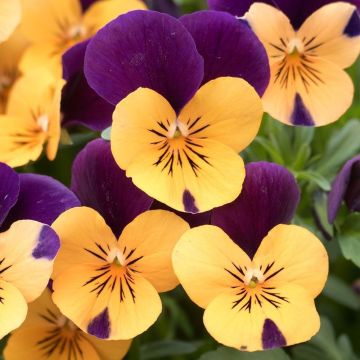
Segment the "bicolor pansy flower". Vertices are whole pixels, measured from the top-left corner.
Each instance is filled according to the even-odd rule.
[[[63,80],[58,80],[49,72],[45,70],[38,70],[20,77],[14,85],[8,100],[6,115],[0,115],[0,161],[4,162],[13,167],[21,166],[38,159],[45,148],[48,159],[53,160],[56,156],[60,139],[61,130],[60,125],[60,111],[61,91],[64,83]]]
[[[254,163],[251,170],[247,173],[247,181],[243,186],[250,191],[258,184],[251,198],[242,195],[233,203],[217,210],[216,221],[225,224],[224,230],[214,225],[201,226],[187,231],[178,242],[173,252],[173,264],[175,272],[188,295],[197,305],[205,309],[204,316],[204,323],[207,330],[219,343],[245,351],[257,351],[290,345],[308,340],[319,330],[320,320],[313,300],[321,291],[326,281],[328,270],[328,258],[324,246],[310,231],[298,226],[281,224],[282,220],[288,221],[289,214],[282,210],[282,204],[292,213],[298,199],[298,193],[295,181],[286,170],[276,165],[266,165],[266,163]],[[237,237],[231,239],[226,233],[241,234],[246,227],[255,238],[249,236],[239,242]],[[232,219],[226,224],[226,218],[231,210],[240,210],[230,215]],[[258,236],[265,231],[269,231],[262,240]],[[270,206],[264,206],[271,199],[276,199]],[[237,245],[249,241],[246,247]],[[230,228],[239,225],[240,231]]]
[[[64,211],[76,206],[80,205],[79,201],[73,193],[58,181],[43,175],[27,173],[18,174],[6,164],[0,163],[0,231],[6,231],[15,221],[26,219],[40,222],[49,225]]]
[[[20,22],[21,16],[21,5],[20,0],[14,0],[10,1],[6,0],[0,0],[0,22],[1,26],[0,31],[0,43],[8,39],[12,33],[13,33]]]
[[[158,293],[171,290],[176,287],[178,281],[172,269],[171,260],[171,253],[176,242],[189,227],[187,223],[173,213],[161,210],[145,211],[124,227],[118,239],[103,218],[93,209],[86,207],[77,207],[69,210],[60,215],[52,226],[59,234],[62,245],[54,267],[53,300],[63,314],[84,331],[101,339],[116,340],[130,339],[147,330],[156,320],[162,309],[161,301]]]
[[[359,154],[346,162],[334,181],[328,199],[328,219],[331,224],[334,223],[335,219],[343,201],[344,201],[348,209],[353,212],[360,212],[360,156]]]
[[[117,106],[113,116],[111,139],[112,152],[118,164],[141,190],[157,200],[179,211],[194,213],[203,212],[234,200],[240,192],[245,175],[243,161],[238,155],[253,139],[258,131],[262,115],[261,101],[258,95],[263,93],[267,85],[269,75],[266,54],[260,42],[248,27],[227,14],[207,11],[187,15],[178,20],[165,14],[148,11],[133,11],[118,18],[100,30],[88,45],[85,57],[85,74],[90,85],[97,93],[109,102]],[[139,34],[136,38],[128,34]]]
[[[21,24],[21,30],[33,45],[27,50],[21,62],[21,70],[25,73],[39,67],[47,67],[53,71],[56,76],[61,76],[61,57],[64,52],[72,46],[92,36],[102,27],[120,14],[135,9],[145,9],[146,7],[142,1],[138,0],[113,0],[99,1],[73,0],[36,0],[23,0],[23,18]]]
[[[83,359],[90,360],[120,360],[125,356],[131,344],[130,340],[120,341],[104,341],[83,332],[72,322],[63,315],[62,315],[51,299],[51,291],[47,288],[38,299],[29,305],[29,309],[27,317],[22,326],[12,333],[4,350],[4,355],[7,360],[22,360],[26,358],[40,360],[60,360],[64,359],[71,360]]]
[[[289,125],[320,126],[326,125],[339,119],[351,105],[354,93],[354,87],[351,79],[344,69],[355,63],[360,51],[360,18],[356,7],[348,3],[342,2],[336,2],[324,6],[314,12],[303,22],[299,28],[295,29],[286,15],[275,7],[261,3],[254,3],[245,17],[267,50],[271,68],[271,78],[269,86],[263,97],[264,110],[276,119]]]

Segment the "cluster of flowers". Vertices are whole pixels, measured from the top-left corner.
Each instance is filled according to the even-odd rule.
[[[354,92],[352,81],[344,70],[356,61],[360,50],[360,20],[356,0],[351,3],[327,1],[267,1],[209,0],[210,9],[180,17],[149,10],[141,0],[0,0],[0,189],[0,338],[12,332],[5,350],[6,360],[80,358],[114,360],[125,356],[133,338],[145,331],[157,320],[162,308],[159,293],[172,290],[180,283],[194,303],[205,309],[204,324],[209,333],[220,343],[246,351],[255,351],[285,346],[308,340],[319,330],[320,321],[313,301],[324,287],[328,272],[328,256],[320,240],[307,229],[290,224],[300,196],[296,181],[289,171],[279,165],[263,162],[245,164],[238,154],[257,136],[264,110],[281,122],[291,125],[322,126],[337,120],[351,104]],[[49,159],[54,159],[62,136],[74,123],[99,132],[111,126],[111,141],[100,139],[90,142],[77,156],[73,165],[71,191],[50,177],[33,174],[17,174],[12,168],[37,160],[44,150]],[[344,197],[352,210],[359,210],[359,183],[359,156],[348,163],[334,184],[329,203],[329,220],[333,221]],[[358,177],[349,188],[352,175]]]

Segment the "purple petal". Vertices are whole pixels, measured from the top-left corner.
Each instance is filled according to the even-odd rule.
[[[146,0],[145,2],[150,10],[158,11],[159,12],[166,13],[175,17],[179,17],[181,14],[181,10],[179,6],[172,0]]]
[[[83,12],[85,12],[91,5],[97,1],[98,0],[80,0]]]
[[[112,121],[112,114],[114,110],[114,106],[98,95],[88,84],[84,74],[84,62],[85,52],[89,43],[89,40],[78,44],[69,49],[63,56],[63,77],[67,82],[62,93],[62,98],[61,107],[63,115],[62,126],[69,126],[79,124],[83,125],[95,131],[100,131],[110,126]]]
[[[20,183],[18,174],[10,167],[4,163],[0,163],[0,226],[1,226],[8,214],[10,210],[16,203],[19,195]]]
[[[81,205],[73,193],[65,186],[56,180],[48,176],[33,174],[19,174],[20,182],[20,190],[18,200],[16,204],[11,210],[4,224],[5,227],[9,227],[14,221],[25,219],[35,220],[46,224],[51,225],[56,218],[63,212],[73,207]]]
[[[39,236],[36,248],[32,251],[32,256],[37,259],[44,258],[50,260],[54,259],[60,247],[60,240],[58,236],[54,230],[48,225],[44,225],[39,235]]]
[[[102,339],[106,339],[110,336],[111,327],[108,308],[105,308],[98,316],[91,320],[92,321],[88,324],[87,331],[88,333],[97,337],[98,338]]]
[[[150,11],[136,10],[120,16],[100,30],[90,42],[85,55],[85,75],[90,85],[96,92],[114,105],[139,87],[145,87],[153,89],[162,95],[171,103],[175,110],[179,110],[194,94],[201,83],[203,76],[203,59],[197,51],[194,41],[184,26],[176,19],[166,14]]]
[[[360,159],[360,155],[357,156],[347,161],[333,182],[331,190],[329,194],[328,201],[328,219],[330,224],[333,223],[340,208],[342,202],[345,198],[350,210],[360,211],[360,209],[356,210],[357,208],[357,203],[360,202],[360,184],[359,186],[360,178],[360,172],[359,167]]]
[[[277,326],[271,319],[265,319],[264,326],[263,324],[262,338],[262,342],[263,348],[264,350],[277,348],[286,346],[286,339]]]
[[[300,28],[301,24],[316,10],[325,5],[335,2],[334,0],[262,0],[261,2],[272,5],[278,8],[287,15],[295,29]],[[255,0],[208,0],[208,5],[210,9],[229,12],[230,14],[238,16],[243,16],[248,10],[253,3],[258,2]],[[347,1],[360,8],[360,0],[350,0]]]
[[[79,198],[82,205],[92,207],[100,213],[116,235],[119,236],[124,227],[138,215],[143,212],[149,209],[154,199],[149,197],[132,183],[131,179],[127,178],[124,171],[118,167],[111,153],[110,143],[100,139],[91,142],[79,153],[74,162],[73,166],[71,188]]]
[[[242,191],[240,195],[234,202],[213,210],[211,223],[220,227],[251,257],[253,257],[262,240],[273,227],[279,224],[285,224],[290,222],[295,212],[300,196],[299,188],[292,174],[280,165],[266,162],[255,162],[246,165],[246,175]]]
[[[204,59],[204,76],[203,83],[222,76],[242,77],[256,89],[260,96],[265,92],[270,79],[270,69],[266,50],[246,22],[237,19],[227,13],[211,11],[201,11],[189,15],[183,16],[180,20],[192,35],[195,41],[198,50]]]
[[[189,227],[195,227],[203,225],[207,225],[210,224],[211,212],[211,211],[196,214],[188,213],[177,211],[171,208],[166,205],[155,200],[154,199],[153,205],[152,203],[151,209],[160,209],[170,211],[181,217],[183,219],[191,226]]]

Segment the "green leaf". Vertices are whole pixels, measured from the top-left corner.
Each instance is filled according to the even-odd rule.
[[[194,343],[181,341],[169,340],[165,340],[163,341],[158,341],[145,344],[141,346],[140,351],[140,359],[143,360],[153,359],[157,359],[165,357],[169,358],[169,357],[187,354],[195,353],[201,345],[200,343]]]
[[[102,139],[108,141],[110,141],[111,137],[111,131],[112,127],[111,126],[102,131],[101,136]]]
[[[225,360],[290,360],[289,356],[288,356],[283,349],[279,349],[249,353],[251,352],[243,352],[235,349],[224,347],[220,347],[215,351],[208,352],[202,355],[199,360],[220,360],[218,359]]]
[[[309,145],[304,143],[304,144],[301,145],[297,152],[297,154],[294,162],[293,163],[292,168],[295,170],[302,170],[309,159],[311,154],[311,151]]]
[[[319,173],[312,171],[303,171],[295,173],[295,175],[298,180],[302,180],[309,181],[315,184],[325,191],[330,191],[331,186],[329,181]]]
[[[357,295],[353,291],[351,287],[339,278],[333,275],[329,275],[327,282],[323,291],[323,295],[327,296],[336,302],[351,309],[356,310],[360,309],[360,302]]]
[[[273,144],[268,140],[262,137],[258,136],[257,138],[256,136],[255,142],[259,143],[267,152],[269,154],[273,161],[279,164],[283,165],[284,163],[283,159],[281,155]]]
[[[334,232],[333,226],[329,224],[327,213],[327,207],[328,197],[325,193],[321,191],[317,191],[314,195],[314,209],[316,213],[318,221],[320,224],[322,228],[322,232],[326,233],[327,240],[329,240],[333,238]]]
[[[317,335],[312,338],[309,342],[295,346],[292,349],[293,360],[350,360],[354,357],[348,357],[345,353],[349,354],[349,348],[344,349],[343,346],[339,346],[339,344],[336,340],[334,330],[332,325],[330,321],[325,317],[321,317],[321,326],[320,330]]]
[[[345,258],[352,261],[356,265],[360,268],[360,213],[353,213],[348,215],[344,223],[341,227],[341,232],[337,236],[338,241],[343,254]]]

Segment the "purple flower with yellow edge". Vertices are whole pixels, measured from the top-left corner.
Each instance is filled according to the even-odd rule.
[[[343,69],[353,64],[359,55],[360,47],[360,21],[356,6],[349,3],[341,2],[335,2],[324,6],[309,15],[299,27],[291,23],[290,19],[280,10],[273,6],[262,3],[254,3],[244,17],[266,48],[269,58],[271,70],[271,76],[270,83],[263,97],[264,110],[277,120],[290,125],[315,126],[322,126],[336,121],[351,105],[354,93],[354,87],[351,79]],[[293,2],[285,2],[290,6]]]
[[[0,31],[0,43],[8,39],[20,22],[21,16],[21,5],[20,0],[6,1],[8,0],[0,0],[0,22],[1,26]]]
[[[92,2],[92,4],[84,2],[80,0],[23,0],[23,17],[21,23],[21,30],[26,36],[32,44],[25,53],[20,65],[22,71],[25,73],[39,67],[46,67],[52,70],[56,76],[61,76],[61,57],[64,52],[72,46],[92,36],[102,27],[120,14],[136,9],[145,9],[146,7],[142,1],[138,0],[108,0]]]
[[[21,166],[38,159],[45,148],[46,154],[49,160],[53,160],[56,156],[60,139],[61,130],[60,125],[60,109],[61,91],[64,84],[63,80],[58,80],[49,71],[38,69],[18,79],[14,85],[10,94],[7,106],[7,111],[5,115],[0,115],[0,161],[4,162],[13,167]]]
[[[73,323],[63,315],[60,312],[51,299],[51,293],[49,289],[46,289],[41,296],[34,302],[29,305],[29,310],[27,318],[21,327],[12,333],[4,350],[4,355],[7,360],[22,360],[26,358],[40,360],[46,360],[50,358],[53,360],[70,359],[103,360],[120,360],[125,356],[130,346],[131,341],[104,341],[83,332]]]
[[[240,192],[244,177],[244,164],[238,153],[250,143],[258,132],[262,115],[261,101],[255,90],[260,94],[265,90],[269,75],[265,51],[251,30],[228,14],[206,11],[185,16],[178,20],[168,15],[149,11],[134,11],[119,17],[97,33],[87,47],[85,58],[85,74],[90,85],[98,94],[116,106],[111,134],[112,152],[118,164],[139,188],[155,199],[177,210],[193,213],[206,211],[235,199]]]
[[[25,319],[27,311],[27,303],[31,302],[38,298],[46,287],[52,272],[53,262],[60,246],[59,238],[52,228],[42,222],[51,221],[64,209],[77,204],[76,197],[58,183],[46,177],[30,174],[17,175],[11,168],[4,164],[0,163],[0,283],[0,315],[1,319],[0,330],[0,339],[19,326]]]
[[[245,351],[254,351],[270,349],[290,345],[308,340],[319,330],[320,320],[314,304],[314,299],[323,289],[328,273],[328,256],[322,243],[310,231],[298,226],[287,224],[294,212],[299,199],[299,192],[295,180],[287,170],[275,164],[261,163],[252,163],[247,166],[247,173],[243,192],[235,202],[214,210],[213,223],[223,227],[208,225],[190,229],[180,239],[173,252],[173,264],[175,272],[188,295],[197,305],[205,309],[204,323],[207,330],[219,343]]]
[[[345,201],[346,205],[351,212],[360,212],[360,155],[358,155],[347,161],[335,179],[328,197],[328,217],[329,223],[333,224],[343,201]]]

